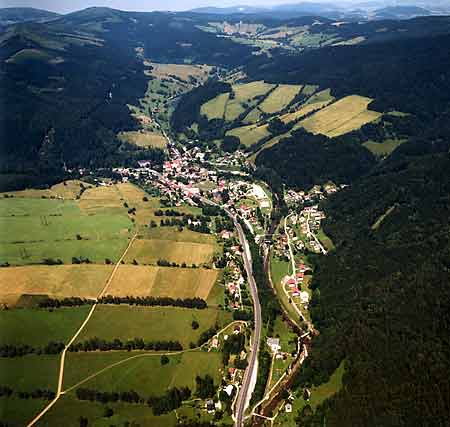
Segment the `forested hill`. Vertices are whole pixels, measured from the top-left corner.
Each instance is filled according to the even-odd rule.
[[[136,105],[146,92],[148,80],[142,58],[149,58],[158,62],[181,63],[187,62],[234,67],[251,56],[252,48],[234,43],[230,40],[217,38],[213,35],[196,28],[196,22],[168,13],[143,13],[125,12],[104,8],[93,8],[63,16],[46,24],[23,23],[5,28],[0,36],[0,76],[2,83],[2,110],[0,116],[0,172],[28,173],[37,171],[42,175],[43,162],[57,169],[64,163],[69,167],[105,167],[144,158],[159,158],[161,153],[121,143],[116,136],[119,131],[135,129],[136,124],[126,104]],[[44,152],[52,152],[51,158],[41,159]],[[51,150],[45,149],[44,140],[51,144]],[[143,54],[138,56],[136,48]]]
[[[336,245],[336,251],[321,259],[313,287],[317,288],[313,302],[312,317],[321,334],[314,342],[312,353],[298,379],[299,384],[306,385],[323,383],[343,359],[347,362],[343,390],[317,410],[315,414],[301,420],[300,425],[310,426],[372,426],[443,426],[448,422],[450,393],[448,374],[450,370],[450,227],[450,163],[448,142],[432,150],[424,144],[401,155],[334,197],[325,207],[327,216],[325,231]]]

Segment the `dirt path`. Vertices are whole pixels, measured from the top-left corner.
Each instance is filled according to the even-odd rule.
[[[92,307],[84,321],[64,348],[61,355],[59,370],[57,393],[54,399],[34,418],[27,424],[27,427],[32,427],[50,410],[59,399],[63,393],[62,389],[63,383],[65,363],[65,359],[67,351],[83,330],[91,318],[99,302],[96,302]],[[118,261],[115,266],[105,285],[98,295],[97,297],[97,301],[104,296],[125,256],[132,245],[138,234],[135,234],[130,241],[127,247]]]

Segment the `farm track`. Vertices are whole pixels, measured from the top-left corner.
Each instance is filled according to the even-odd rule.
[[[61,355],[59,371],[57,392],[55,398],[34,418],[27,424],[27,427],[31,427],[35,425],[56,403],[63,394],[62,390],[64,374],[65,362],[65,358],[67,351],[83,330],[91,318],[98,304],[97,301],[92,307],[84,321],[64,348]],[[132,245],[137,236],[137,232],[130,240],[129,244],[116,264],[104,287],[97,296],[97,300],[104,296],[125,256]]]

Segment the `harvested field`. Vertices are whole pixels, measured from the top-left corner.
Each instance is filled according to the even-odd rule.
[[[160,297],[164,296],[176,298],[191,298],[198,297],[206,300],[208,297],[215,283],[219,273],[218,270],[182,268],[178,268],[147,266],[121,265],[116,274],[106,294],[117,296],[149,296]]]
[[[314,133],[320,133],[332,137],[338,136],[352,131],[359,128],[365,124],[373,121],[379,118],[381,114],[374,111],[367,110],[368,105],[371,103],[372,99],[356,95],[352,95],[335,102],[302,121],[300,125],[308,131]]]
[[[179,264],[185,263],[190,266],[192,264],[198,265],[204,263],[211,262],[216,246],[209,244],[186,242],[176,242],[168,240],[164,240],[154,239],[150,240],[142,239],[136,239],[125,257],[125,263],[130,263],[135,259],[141,264],[156,264],[157,261],[162,259]]]
[[[95,298],[103,287],[112,271],[113,266],[105,265],[62,265],[60,266],[32,266],[0,268],[0,303],[5,303],[10,305],[15,303],[21,295],[46,295],[59,298],[74,296],[86,298]]]

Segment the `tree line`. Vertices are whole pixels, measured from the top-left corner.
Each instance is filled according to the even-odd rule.
[[[130,351],[134,350],[157,351],[182,351],[183,348],[179,341],[146,341],[141,338],[135,338],[131,340],[123,341],[117,337],[113,341],[109,341],[96,337],[94,337],[89,339],[76,343],[70,345],[68,349],[69,352],[84,352],[101,351],[124,350]]]
[[[8,398],[13,396],[22,399],[35,399],[52,400],[56,396],[55,392],[50,390],[44,389],[38,389],[31,391],[14,391],[11,387],[7,386],[0,386],[0,397],[6,397]]]
[[[198,297],[182,299],[180,298],[175,299],[170,297],[154,297],[150,296],[142,297],[129,296],[123,297],[108,295],[97,300],[99,304],[111,304],[118,305],[123,304],[141,306],[170,306],[197,309],[206,309],[208,306],[206,301]]]
[[[48,355],[53,355],[61,353],[65,346],[65,344],[61,342],[56,342],[52,341],[43,347],[34,347],[27,344],[19,345],[9,345],[11,344],[0,345],[0,357],[7,358],[12,358],[25,356],[29,354],[34,354],[39,355],[43,354]]]

